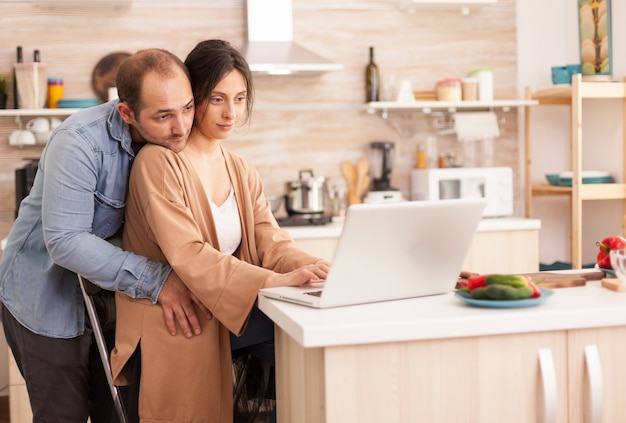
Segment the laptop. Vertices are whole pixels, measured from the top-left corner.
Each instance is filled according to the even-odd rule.
[[[262,288],[259,294],[271,298],[317,308],[326,308],[434,295],[448,293],[454,289],[463,264],[486,205],[486,199],[450,199],[431,201],[413,201],[377,204],[356,204],[349,207],[325,283],[315,283],[297,287]]]

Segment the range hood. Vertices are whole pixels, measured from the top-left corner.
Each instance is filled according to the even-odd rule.
[[[341,70],[343,66],[332,62],[297,44],[293,39],[292,0],[247,0],[248,41],[242,50],[252,72],[273,75],[304,74],[312,74],[330,71]]]

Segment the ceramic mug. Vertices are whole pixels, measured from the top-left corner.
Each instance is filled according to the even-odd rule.
[[[45,143],[47,143],[53,131],[49,130],[50,131],[40,132],[36,132],[34,133],[36,140],[36,142],[40,144]]]
[[[616,275],[622,283],[626,283],[626,250],[610,250],[610,259],[611,265]]]
[[[10,145],[16,146],[31,145],[36,145],[36,138],[34,133],[29,130],[18,129],[12,132],[9,137],[9,141]]]
[[[31,120],[26,123],[26,129],[36,133],[47,133],[50,129],[50,120],[47,118],[40,117]]]
[[[50,130],[54,130],[57,127],[62,123],[62,120],[58,118],[54,117],[51,117],[50,120]]]

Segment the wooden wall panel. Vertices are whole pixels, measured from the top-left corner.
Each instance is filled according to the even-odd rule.
[[[312,169],[317,176],[328,176],[332,183],[343,184],[339,165],[342,160],[353,160],[368,153],[368,142],[376,140],[395,141],[397,154],[392,183],[409,197],[409,170],[414,167],[416,146],[433,132],[430,119],[409,118],[415,130],[410,134],[398,133],[382,119],[364,112],[364,72],[370,44],[376,48],[376,58],[384,81],[394,74],[397,80],[409,79],[416,90],[431,90],[437,80],[448,77],[461,77],[474,68],[488,66],[494,69],[496,99],[514,98],[517,94],[515,12],[515,0],[501,0],[495,5],[473,7],[469,16],[462,15],[456,6],[415,6],[415,13],[409,13],[404,8],[409,2],[402,0],[373,1],[294,0],[294,36],[299,43],[344,66],[343,70],[318,76],[256,77],[256,106],[251,125],[239,129],[226,146],[254,162],[265,182],[267,192],[283,195],[286,182],[297,178],[299,169]],[[225,38],[238,47],[244,44],[246,33],[245,1],[212,1],[190,0],[181,2],[136,0],[127,12],[43,11],[27,1],[0,1],[0,73],[10,73],[15,59],[15,47],[22,44],[27,61],[38,48],[51,76],[64,77],[66,98],[94,98],[90,83],[91,73],[98,60],[109,53],[152,47],[166,48],[183,58],[198,41],[208,38]],[[8,145],[8,134],[17,127],[13,118],[0,118],[0,237],[5,236],[12,221],[14,209],[13,170],[21,164],[21,159],[39,155],[41,147],[16,148]],[[496,141],[496,165],[509,165],[518,173],[518,135],[516,110],[505,114],[501,138]],[[440,135],[440,151],[462,152],[454,135]],[[521,199],[520,187],[516,187],[516,198]]]

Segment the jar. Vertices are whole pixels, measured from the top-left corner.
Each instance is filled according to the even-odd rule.
[[[463,78],[462,81],[462,97],[463,101],[474,101],[478,100],[478,88],[479,84],[477,78]]]
[[[416,157],[416,168],[419,169],[425,169],[427,166],[426,150],[420,145],[417,150]]]
[[[478,79],[478,101],[493,101],[494,95],[493,70],[490,68],[481,68],[473,70],[469,75]]]
[[[436,88],[437,100],[442,101],[461,101],[462,97],[461,80],[456,78],[451,78],[447,79],[441,80],[436,83]]]
[[[58,108],[58,100],[63,99],[64,92],[63,79],[58,77],[49,77],[47,85],[48,108]]]

